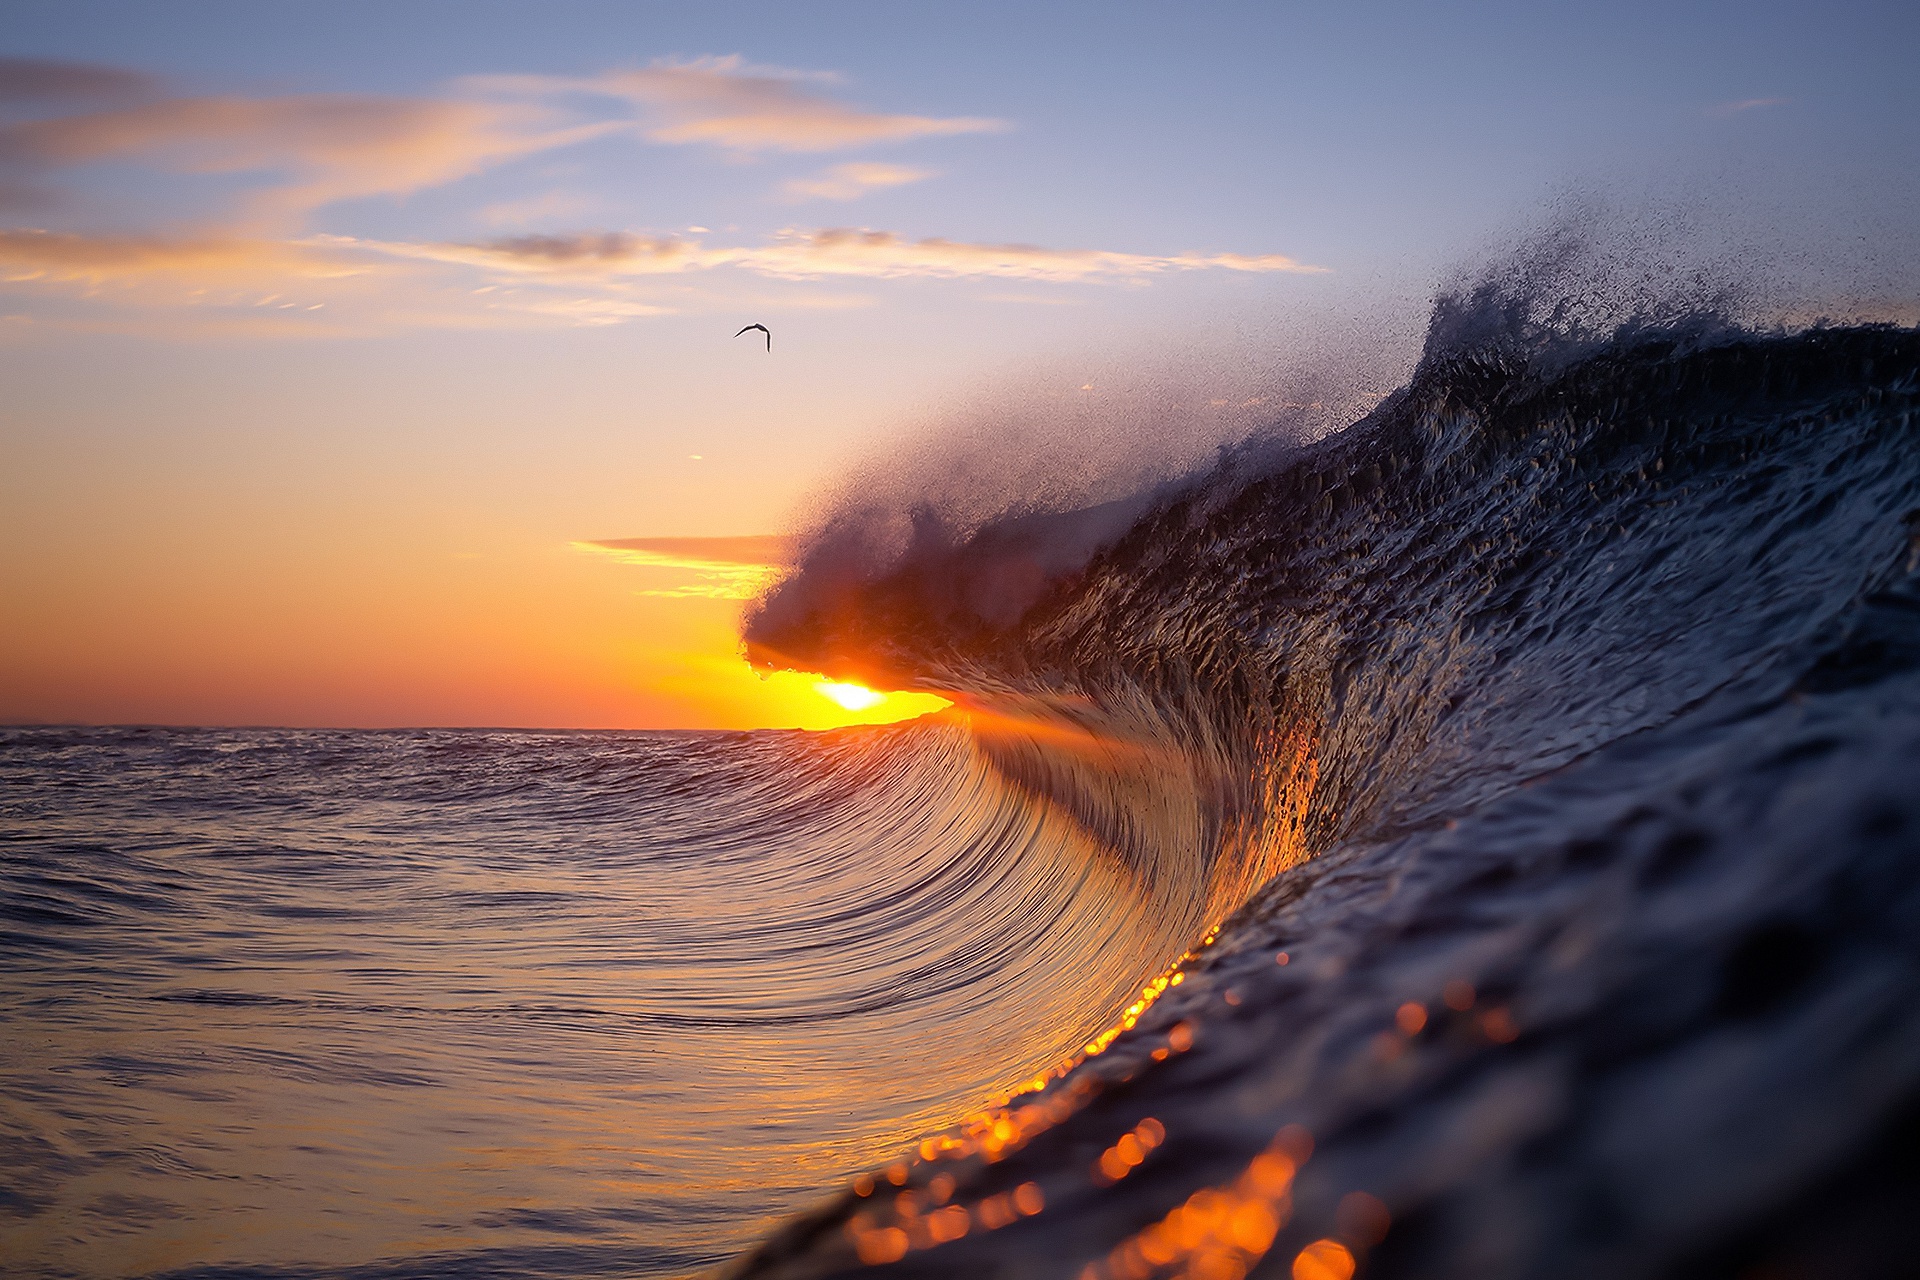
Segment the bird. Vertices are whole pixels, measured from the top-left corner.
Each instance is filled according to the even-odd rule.
[[[767,349],[770,355],[771,347],[771,333],[764,325],[755,323],[746,326],[736,333],[736,338],[756,329],[766,335]]]

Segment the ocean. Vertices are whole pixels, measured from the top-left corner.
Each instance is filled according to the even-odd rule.
[[[516,1274],[683,1275],[721,1261],[793,1209],[1077,1047],[1178,933],[1117,914],[1125,895],[1081,836],[997,783],[963,731],[947,724],[833,733],[680,734],[16,728],[0,736],[5,966],[0,1102],[6,1151],[0,1251],[27,1274],[117,1276],[215,1269],[465,1268],[475,1257]]]
[[[1890,328],[1623,327],[1598,339],[1539,341],[1441,316],[1413,378],[1349,428],[1315,440],[1256,441],[1116,507],[1017,511],[962,527],[921,512],[896,546],[830,527],[746,622],[756,659],[950,696],[954,709],[907,725],[807,734],[17,728],[0,732],[0,1256],[22,1277],[748,1276],[1247,1277],[1905,1276],[1920,1229],[1920,396],[1920,333]]]

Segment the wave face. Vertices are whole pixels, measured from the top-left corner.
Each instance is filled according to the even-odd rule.
[[[105,729],[0,729],[0,1269],[10,1276],[682,1276],[719,1263],[832,1186],[1075,1049],[1203,926],[1185,897],[1147,887],[1061,813],[1008,781],[957,723],[829,733],[681,734]]]
[[[896,1274],[1113,1277],[1338,1274],[1357,1256],[1370,1276],[1899,1275],[1910,1265],[1920,1105],[1920,334],[1879,327],[1762,335],[1703,321],[1556,340],[1486,294],[1443,305],[1414,380],[1350,430],[1308,445],[1236,450],[1212,473],[1159,493],[1122,535],[1086,552],[1076,517],[1027,514],[960,539],[928,529],[885,567],[839,565],[827,540],[753,617],[747,636],[761,659],[939,688],[960,701],[987,756],[1150,882],[1223,926],[1111,1043],[1036,1091],[931,1139],[891,1184],[865,1182],[769,1240],[746,1267],[752,1275],[823,1276],[889,1260]]]

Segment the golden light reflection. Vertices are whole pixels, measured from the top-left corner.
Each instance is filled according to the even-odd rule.
[[[1290,1125],[1283,1129],[1232,1183],[1219,1187],[1202,1187],[1167,1215],[1115,1247],[1106,1257],[1085,1266],[1079,1280],[1143,1280],[1160,1273],[1191,1280],[1240,1280],[1265,1255],[1292,1214],[1292,1186],[1295,1174],[1311,1155],[1313,1140],[1302,1127]]]
[[[906,1160],[854,1181],[855,1205],[844,1231],[863,1263],[888,1263],[982,1230],[996,1230],[1044,1209],[1045,1200],[1035,1182],[971,1203],[955,1202],[956,1176],[928,1168],[947,1161],[999,1162],[1083,1109],[1116,1077],[1078,1071],[1135,1028],[1165,993],[1186,982],[1191,966],[1218,941],[1222,924],[1216,923],[1163,973],[1144,985],[1115,1021],[1066,1060],[1022,1083],[952,1130],[924,1138],[913,1152],[929,1180],[918,1190]],[[1081,1271],[1082,1280],[1242,1280],[1274,1246],[1293,1214],[1292,1178],[1312,1152],[1312,1137],[1300,1126],[1287,1126],[1232,1183],[1200,1188],[1178,1207]],[[1302,720],[1267,738],[1276,764],[1256,781],[1270,802],[1259,825],[1239,834],[1258,879],[1306,856],[1306,817],[1318,780],[1318,724]],[[1359,1224],[1307,1245],[1293,1261],[1297,1278],[1350,1280],[1360,1255],[1386,1234],[1387,1214],[1381,1202],[1356,1192],[1342,1202],[1342,1215]],[[1060,724],[978,707],[963,697],[958,709],[978,736],[1004,732],[1098,753],[1105,762],[1152,754],[1152,746],[1112,738],[1083,724]],[[1143,1166],[1169,1137],[1163,1122],[1149,1116],[1110,1142],[1088,1170],[1094,1186],[1113,1186]],[[1149,1040],[1145,1057],[1159,1064],[1196,1047],[1196,1026],[1183,1018]],[[1413,1001],[1396,1011],[1397,1046],[1425,1028],[1427,1007]],[[822,680],[815,688],[841,705],[839,692],[872,695],[866,686]],[[1227,905],[1238,904],[1255,881],[1228,886]],[[1220,994],[1230,1006],[1244,1003],[1237,988],[1224,988]],[[1116,1078],[1129,1082],[1140,1064],[1122,1063]],[[1275,965],[1288,965],[1291,955],[1277,952]],[[1505,1022],[1487,1033],[1509,1031]]]
[[[964,1205],[947,1203],[956,1185],[950,1175],[933,1178],[924,1192],[908,1190],[896,1194],[888,1204],[853,1214],[843,1229],[861,1262],[872,1265],[897,1261],[911,1250],[923,1250],[962,1238],[974,1229],[993,1231],[1023,1218],[1037,1215],[1045,1208],[1045,1196],[1038,1184],[1028,1181],[1011,1190],[986,1198],[971,1209]],[[891,1210],[895,1225],[881,1225],[877,1213]],[[872,1195],[871,1186],[860,1195]]]
[[[1104,1151],[1096,1164],[1094,1178],[1097,1183],[1110,1184],[1122,1180],[1145,1160],[1148,1155],[1165,1140],[1166,1128],[1155,1118],[1149,1117],[1121,1137],[1115,1144]]]
[[[1355,1271],[1355,1260],[1351,1251],[1338,1241],[1323,1238],[1307,1246],[1295,1259],[1292,1270],[1295,1280],[1350,1280]]]

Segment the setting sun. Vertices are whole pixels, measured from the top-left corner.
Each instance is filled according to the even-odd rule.
[[[818,693],[850,711],[862,711],[875,706],[885,700],[886,695],[867,688],[856,683],[827,681],[820,681],[813,686]]]

